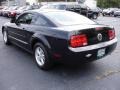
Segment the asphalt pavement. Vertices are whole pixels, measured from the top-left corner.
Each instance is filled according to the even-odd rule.
[[[65,65],[61,65],[55,66],[52,70],[48,71],[43,71],[38,68],[35,63],[32,55],[19,48],[14,45],[7,46],[3,44],[2,35],[0,32],[0,90],[120,90],[120,42],[120,18],[108,17],[100,17],[96,20],[95,21],[97,22],[115,27],[116,35],[118,39],[118,44],[116,50],[110,55],[104,58],[85,65],[78,67],[74,67]],[[6,18],[0,17],[0,28],[4,23],[9,21],[10,20]]]

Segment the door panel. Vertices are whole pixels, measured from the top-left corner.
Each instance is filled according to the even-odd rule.
[[[26,49],[30,49],[30,41],[29,43],[30,39],[29,41],[31,35],[34,34],[30,31],[32,30],[28,30],[32,28],[31,26],[32,16],[33,15],[29,16],[31,15],[27,13],[28,14],[25,14],[21,16],[16,20],[16,24],[12,24],[12,27],[9,27],[10,30],[9,31],[10,38],[14,41],[14,43],[20,46],[21,46]]]

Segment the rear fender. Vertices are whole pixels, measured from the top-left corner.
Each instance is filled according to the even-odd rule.
[[[2,34],[3,32],[5,28],[6,27],[2,26]]]
[[[32,49],[33,49],[33,48],[35,44],[35,43],[39,42],[43,44],[47,49],[51,49],[51,47],[48,41],[45,37],[45,36],[38,34],[34,34],[31,39],[30,41]]]

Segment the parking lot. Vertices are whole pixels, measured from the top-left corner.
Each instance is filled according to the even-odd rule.
[[[116,50],[110,55],[104,58],[85,65],[84,66],[76,67],[60,65],[54,67],[52,70],[48,71],[43,71],[38,68],[34,62],[34,59],[32,55],[19,48],[14,45],[7,46],[3,44],[2,35],[0,32],[0,90],[120,90],[120,85],[119,87],[120,79],[120,42],[119,44],[120,40],[120,18],[116,17],[117,18],[111,17],[104,17],[100,16],[96,21],[101,24],[103,24],[110,25],[115,27],[116,33],[118,40],[118,44]],[[0,28],[4,23],[9,21],[9,19],[2,17],[0,17]]]

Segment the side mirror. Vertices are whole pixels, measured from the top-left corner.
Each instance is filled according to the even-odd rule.
[[[16,17],[12,17],[10,21],[11,23],[15,23],[16,19]]]

